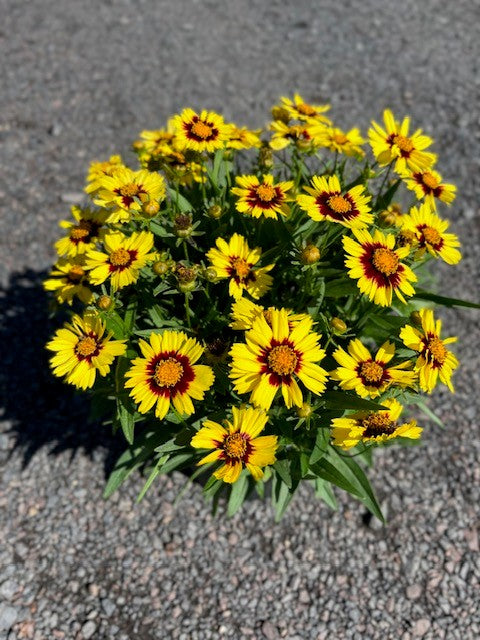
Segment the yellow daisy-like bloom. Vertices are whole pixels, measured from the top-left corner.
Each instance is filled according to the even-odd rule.
[[[378,217],[383,226],[397,227],[401,227],[403,217],[406,215],[399,203],[393,202],[385,209],[378,214]]]
[[[54,292],[55,297],[60,304],[66,303],[71,305],[76,295],[84,304],[88,304],[91,300],[93,294],[89,286],[89,280],[88,275],[84,268],[84,263],[83,254],[78,257],[71,259],[63,258],[58,261],[43,284],[45,290]]]
[[[423,391],[430,393],[435,388],[438,378],[454,393],[454,389],[451,380],[453,372],[458,366],[459,362],[455,355],[444,346],[456,342],[456,336],[441,340],[441,319],[435,321],[433,311],[429,309],[420,309],[421,329],[407,325],[400,330],[400,337],[408,348],[420,353],[415,364],[415,369],[418,373],[420,386]]]
[[[422,252],[426,251],[436,258],[440,258],[448,264],[457,264],[461,258],[461,253],[456,247],[460,247],[460,242],[455,234],[445,233],[449,226],[449,222],[441,218],[432,211],[428,203],[425,203],[418,208],[413,206],[408,215],[403,216],[401,228],[403,232],[411,233],[415,234],[419,250]]]
[[[260,137],[261,129],[255,130],[250,130],[245,127],[238,127],[234,124],[230,124],[230,132],[227,144],[227,148],[239,150],[261,147],[261,142]]]
[[[287,193],[295,184],[291,181],[274,183],[274,176],[268,174],[263,176],[262,183],[256,176],[252,175],[237,176],[236,181],[239,186],[231,189],[231,192],[239,197],[235,206],[238,211],[256,218],[263,217],[277,219],[279,214],[288,216],[290,212],[290,208],[287,203],[295,199]]]
[[[120,155],[111,155],[108,161],[94,162],[90,164],[89,172],[87,176],[87,185],[85,189],[87,193],[91,194],[98,190],[102,178],[106,176],[113,176],[118,169],[125,168],[122,159]]]
[[[269,128],[274,132],[269,143],[270,147],[276,151],[283,149],[292,144],[296,145],[301,150],[306,150],[315,147],[315,140],[310,133],[308,127],[304,124],[299,124],[289,125],[279,120],[271,123]]]
[[[154,240],[153,234],[149,232],[135,232],[129,237],[119,232],[114,233],[106,234],[103,241],[106,252],[96,251],[90,251],[86,257],[86,269],[90,271],[89,276],[91,282],[96,285],[101,284],[110,278],[114,290],[122,288],[138,280],[140,270],[148,263],[156,259],[156,253],[152,251]]]
[[[256,318],[264,316],[267,322],[271,325],[272,310],[273,312],[275,307],[270,307],[266,309],[262,306],[255,303],[244,297],[241,297],[235,301],[232,307],[231,315],[233,322],[229,325],[236,330],[246,330],[251,329]],[[286,308],[290,328],[292,328],[302,320],[309,317],[308,315],[303,313],[299,314],[295,314],[292,310]]]
[[[381,444],[398,437],[413,439],[419,439],[423,430],[414,420],[408,423],[397,425],[397,421],[403,410],[402,405],[395,399],[388,399],[381,402],[389,409],[372,412],[362,411],[353,413],[345,417],[332,419],[332,429],[333,444],[345,450],[352,448],[360,442],[364,442],[368,444]]]
[[[429,168],[436,162],[436,155],[432,153],[423,151],[434,142],[430,137],[423,135],[421,129],[416,130],[410,137],[408,134],[410,121],[410,117],[405,117],[401,124],[396,121],[392,112],[387,108],[383,113],[385,129],[372,120],[372,127],[368,133],[370,144],[376,158],[380,165],[384,166],[395,160],[395,170],[400,173],[408,168],[413,171],[421,171]]]
[[[237,481],[243,468],[247,468],[256,481],[263,477],[263,467],[273,464],[276,460],[277,441],[278,437],[274,435],[266,436],[258,436],[263,430],[268,419],[267,413],[253,408],[240,408],[232,407],[232,421],[226,420],[226,427],[210,420],[204,421],[203,426],[191,440],[191,445],[195,448],[215,450],[200,460],[198,466],[218,461],[224,462],[214,473],[214,477],[228,483],[233,483]]]
[[[338,223],[352,229],[365,227],[373,222],[373,216],[368,205],[372,197],[364,195],[364,185],[354,186],[342,196],[340,183],[337,175],[327,177],[313,176],[311,183],[313,187],[304,187],[309,195],[302,194],[297,197],[297,203],[315,221],[328,221]]]
[[[119,169],[111,176],[106,175],[99,179],[99,189],[94,203],[111,211],[107,221],[111,223],[130,221],[132,214],[141,214],[144,206],[150,202],[160,203],[165,197],[165,183],[163,177],[157,173],[144,169],[135,172],[126,167]]]
[[[307,127],[308,134],[315,140],[315,146],[329,149],[331,151],[340,153],[352,157],[363,157],[365,153],[361,146],[365,143],[365,139],[362,137],[358,128],[354,128],[347,132],[335,127],[327,127],[321,124],[313,123]]]
[[[138,405],[138,411],[143,414],[148,412],[155,404],[155,415],[160,419],[164,419],[172,402],[175,409],[182,415],[191,415],[195,411],[192,400],[203,400],[205,391],[213,385],[214,375],[211,367],[196,364],[204,350],[197,340],[190,338],[183,332],[166,331],[162,334],[151,333],[149,341],[139,340],[139,346],[143,357],[133,359],[132,366],[125,374],[127,381],[124,386],[131,389],[130,394]]]
[[[225,146],[230,137],[231,127],[225,123],[222,116],[212,111],[204,110],[199,114],[189,108],[185,108],[181,114],[174,117],[174,121],[177,133],[177,144],[180,149],[186,148],[199,152],[206,152],[210,153]]]
[[[417,278],[411,268],[399,261],[410,253],[410,248],[407,246],[394,249],[395,238],[393,234],[384,234],[376,229],[372,237],[368,230],[352,230],[358,242],[349,237],[343,236],[343,243],[347,256],[345,264],[349,269],[348,273],[351,278],[356,279],[359,290],[380,306],[391,306],[393,291],[401,301],[405,303],[404,295],[412,296],[415,292],[410,282],[416,282]]]
[[[55,243],[55,247],[59,255],[73,258],[90,250],[95,248],[96,243],[102,238],[103,230],[103,225],[108,217],[109,213],[105,211],[96,211],[76,206],[71,206],[71,212],[74,220],[70,221],[61,221],[59,226],[68,231],[67,235],[61,238]]]
[[[268,411],[280,386],[286,406],[290,408],[294,405],[300,407],[303,403],[302,392],[297,382],[297,378],[314,394],[319,395],[324,391],[328,373],[317,364],[325,357],[325,351],[319,347],[320,335],[311,331],[313,322],[310,316],[301,321],[292,328],[289,323],[288,313],[286,309],[272,309],[270,313],[270,325],[262,315],[254,321],[252,328],[245,334],[246,344],[235,343],[230,352],[233,359],[230,376],[234,380],[235,390],[240,393],[251,393],[250,402]]]
[[[105,334],[105,325],[98,316],[85,314],[83,318],[77,315],[73,316],[71,323],[65,323],[64,327],[58,330],[45,348],[57,353],[49,360],[55,376],[61,377],[65,376],[65,381],[81,389],[91,388],[95,381],[97,371],[101,377],[108,375],[112,363],[116,357],[124,354],[126,350],[125,340],[111,340],[112,332]]]
[[[343,390],[353,390],[362,398],[374,398],[382,394],[392,385],[402,387],[413,386],[416,379],[416,373],[412,370],[404,370],[412,364],[409,360],[389,368],[388,363],[392,360],[395,354],[395,346],[387,341],[379,348],[374,359],[359,339],[354,339],[349,342],[348,353],[339,346],[333,354],[334,358],[340,366],[331,373],[331,378],[338,381]]]
[[[323,114],[330,109],[330,105],[326,104],[322,105],[314,105],[306,103],[300,94],[295,93],[292,101],[289,97],[281,97],[281,106],[290,116],[292,118],[305,121],[314,118],[320,122],[327,124],[331,124],[331,120]]]
[[[250,249],[246,240],[243,236],[235,233],[228,242],[221,238],[216,239],[216,248],[209,249],[207,256],[215,270],[219,279],[230,278],[229,287],[229,294],[236,299],[242,296],[244,291],[248,293],[255,299],[259,298],[272,286],[272,277],[267,273],[275,266],[271,264],[260,268],[253,268],[260,260],[262,252],[260,248]]]
[[[441,175],[432,169],[421,171],[410,171],[402,172],[401,175],[406,185],[410,190],[414,191],[416,196],[419,200],[423,199],[430,205],[432,209],[436,210],[436,199],[440,200],[448,205],[452,203],[456,196],[456,186],[448,183],[443,183]]]

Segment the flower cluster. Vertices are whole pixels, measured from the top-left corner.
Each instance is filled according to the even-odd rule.
[[[53,373],[81,390],[93,390],[97,408],[101,405],[131,445],[106,487],[107,496],[138,465],[152,466],[142,496],[158,474],[196,465],[195,475],[210,473],[203,492],[216,503],[222,491],[230,488],[227,511],[233,514],[254,487],[261,496],[265,482],[271,481],[275,513],[279,518],[302,480],[313,485],[318,496],[334,507],[333,484],[354,494],[378,517],[382,516],[361,464],[370,465],[374,447],[418,442],[422,430],[411,417],[399,419],[408,404],[420,404],[420,392],[431,393],[439,381],[453,391],[452,376],[459,363],[432,310],[433,303],[468,304],[424,290],[425,264],[438,259],[452,266],[460,261],[459,242],[437,210],[455,200],[455,190],[434,168],[437,156],[428,150],[433,141],[419,130],[409,134],[409,118],[398,120],[386,109],[383,126],[374,121],[365,139],[357,128],[345,132],[331,121],[327,104],[309,104],[297,93],[272,107],[273,120],[264,131],[234,125],[213,111],[186,109],[171,118],[164,129],[143,132],[133,146],[139,165],[133,169],[118,155],[90,164],[83,202],[71,208],[71,219],[60,223],[64,235],[54,244],[59,257],[44,285],[59,305],[66,305],[71,318],[48,342]]]

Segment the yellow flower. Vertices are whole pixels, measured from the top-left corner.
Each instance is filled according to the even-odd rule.
[[[139,413],[147,413],[155,404],[155,415],[160,419],[164,418],[172,404],[181,415],[190,415],[194,413],[193,400],[203,400],[205,391],[212,386],[214,379],[213,370],[208,366],[195,364],[201,356],[204,349],[194,338],[188,338],[184,332],[166,331],[161,334],[152,333],[148,342],[140,339],[139,346],[143,357],[139,357],[133,360],[132,366],[125,374],[127,381],[124,386],[131,389],[130,394],[138,405]]]
[[[289,125],[279,120],[271,123],[269,128],[274,132],[270,141],[269,144],[271,148],[277,151],[285,148],[291,144],[295,144],[300,150],[311,150],[315,145],[315,140],[310,134],[308,128],[305,124],[299,124]]]
[[[250,249],[244,237],[235,233],[228,242],[221,238],[216,239],[216,248],[209,249],[207,256],[215,269],[219,279],[230,278],[229,287],[229,294],[236,299],[243,295],[244,290],[257,300],[271,287],[272,278],[267,272],[274,268],[273,264],[260,268],[253,268],[259,261],[262,253],[260,248]]]
[[[292,181],[274,183],[274,176],[268,174],[263,176],[262,183],[256,176],[252,175],[237,176],[236,181],[239,186],[231,189],[231,192],[239,197],[235,206],[238,211],[256,218],[263,216],[267,218],[272,218],[277,219],[278,214],[288,216],[290,212],[290,208],[287,203],[295,199],[286,193],[295,185]]]
[[[232,421],[226,420],[226,427],[210,420],[204,421],[203,426],[191,440],[191,444],[194,448],[207,449],[214,449],[211,453],[201,459],[198,465],[220,461],[224,464],[213,473],[214,477],[228,483],[233,483],[237,481],[243,468],[247,468],[256,481],[263,477],[263,468],[276,462],[277,436],[258,436],[263,430],[268,419],[267,413],[253,408],[240,408],[232,407]]]
[[[307,128],[307,132],[313,139],[316,147],[326,148],[331,151],[336,152],[353,157],[363,157],[365,153],[361,146],[365,143],[365,139],[362,137],[358,128],[354,128],[347,132],[335,127],[327,127],[322,124],[312,123]]]
[[[389,409],[372,412],[362,411],[353,413],[345,417],[332,419],[332,436],[334,440],[333,444],[345,450],[352,448],[360,442],[371,444],[381,444],[398,437],[413,439],[419,439],[423,428],[417,426],[416,421],[397,425],[397,421],[403,409],[402,405],[395,399],[388,399],[381,402]]]
[[[419,200],[424,199],[431,207],[434,211],[436,208],[436,201],[437,199],[447,204],[451,204],[455,198],[456,194],[456,186],[448,183],[443,183],[441,175],[436,171],[431,169],[420,171],[405,171],[400,174],[408,188],[413,191]]]
[[[108,212],[102,211],[94,211],[89,209],[72,206],[71,211],[74,221],[61,221],[60,226],[68,231],[68,235],[60,239],[55,243],[55,247],[59,255],[72,258],[95,248],[96,242],[101,240],[103,232],[102,227],[108,217]]]
[[[352,278],[358,280],[357,285],[361,292],[365,294],[378,305],[385,306],[391,305],[393,291],[401,301],[405,303],[404,295],[410,296],[416,293],[409,282],[416,282],[417,279],[411,268],[399,261],[410,253],[409,247],[401,247],[394,250],[395,238],[393,234],[384,234],[376,229],[372,238],[370,231],[353,229],[353,233],[359,242],[355,242],[352,238],[344,236],[343,243],[347,256],[345,264],[349,269],[348,275]]]
[[[273,306],[266,309],[262,306],[255,303],[244,297],[241,297],[236,300],[232,306],[231,316],[233,320],[230,326],[236,330],[244,330],[251,329],[256,318],[263,315],[266,319],[267,323],[271,325],[272,312],[275,310]],[[309,317],[308,315],[303,313],[299,314],[295,314],[292,310],[286,309],[289,325],[292,328],[301,321]]]
[[[427,136],[421,134],[423,130],[419,129],[410,136],[408,135],[410,119],[406,116],[400,125],[396,120],[392,112],[388,109],[383,113],[385,129],[381,128],[376,122],[372,121],[372,127],[368,132],[370,144],[378,163],[383,166],[395,160],[395,170],[400,173],[408,168],[413,171],[421,171],[429,168],[436,162],[436,154],[423,151],[432,144],[433,140]]]
[[[429,309],[423,309],[419,311],[421,322],[421,329],[407,325],[400,330],[400,337],[408,348],[420,353],[415,364],[415,369],[418,373],[420,386],[422,390],[429,393],[436,387],[438,377],[453,393],[454,389],[451,380],[453,372],[458,366],[459,362],[453,353],[444,346],[457,341],[456,337],[440,339],[441,327],[441,320],[435,321],[433,311]]]
[[[87,193],[91,194],[98,190],[102,178],[106,176],[113,176],[118,169],[125,168],[122,159],[120,155],[111,155],[108,161],[94,162],[90,164],[89,172],[87,178],[87,185],[85,189]]]
[[[210,153],[216,150],[224,147],[230,136],[231,127],[225,123],[222,116],[212,111],[208,111],[204,110],[199,114],[189,108],[183,110],[181,114],[174,117],[177,135],[177,144],[180,149],[186,148],[199,152],[206,152]]]
[[[230,352],[233,359],[230,376],[234,380],[235,390],[241,394],[251,392],[250,402],[268,411],[280,386],[287,407],[302,406],[304,400],[296,378],[301,381],[305,387],[317,395],[321,394],[325,388],[327,373],[317,363],[325,357],[325,351],[319,347],[320,335],[311,331],[313,322],[310,316],[299,322],[294,328],[290,327],[287,309],[273,309],[270,313],[270,325],[262,315],[254,320],[252,328],[245,334],[246,344],[235,343]]]
[[[151,232],[135,232],[129,237],[119,232],[104,235],[104,246],[106,252],[93,250],[88,253],[86,259],[86,269],[90,271],[89,276],[92,283],[98,286],[110,278],[114,290],[122,288],[138,280],[140,270],[148,263],[156,259],[156,253],[152,251],[154,238]]]
[[[302,194],[296,197],[298,204],[314,221],[329,221],[341,224],[349,228],[361,228],[373,223],[373,216],[368,205],[372,197],[364,195],[364,185],[354,186],[342,196],[340,183],[337,176],[333,175],[329,177],[312,176],[312,187],[304,187],[309,195]]]
[[[171,144],[173,144],[175,136],[175,128],[173,120],[170,119],[167,124],[167,129],[145,130],[140,133],[140,139],[134,143],[134,148],[144,161],[153,159],[156,160],[160,157],[169,153]]]
[[[259,136],[262,130],[250,130],[245,127],[238,127],[231,123],[229,138],[227,142],[227,147],[233,149],[240,150],[244,149],[257,148],[261,146],[261,141]]]
[[[417,376],[413,370],[404,370],[411,365],[410,360],[391,367],[387,366],[395,354],[395,346],[387,341],[379,348],[374,358],[358,338],[349,342],[348,353],[339,346],[333,354],[334,358],[340,366],[331,373],[331,378],[338,381],[343,390],[353,390],[361,397],[376,398],[392,385],[402,387],[413,386]]]
[[[455,234],[445,233],[449,226],[449,222],[442,219],[431,210],[429,204],[426,202],[418,208],[414,207],[410,210],[409,214],[402,217],[402,232],[410,232],[415,235],[418,245],[419,250],[424,252],[426,251],[436,258],[440,258],[448,264],[457,264],[461,258],[461,253],[456,247],[460,247],[460,242]]]
[[[84,267],[84,259],[82,254],[79,257],[71,259],[63,258],[58,261],[43,284],[45,290],[49,291],[53,291],[57,300],[61,304],[65,302],[71,305],[76,295],[84,304],[88,304],[92,298],[92,290],[88,287],[89,279]]]
[[[65,376],[65,381],[79,388],[86,389],[92,387],[95,381],[97,371],[102,378],[109,373],[111,364],[116,356],[124,355],[126,349],[125,340],[111,340],[112,333],[105,334],[105,325],[98,316],[85,314],[83,318],[77,315],[73,316],[71,324],[66,322],[64,327],[58,330],[53,338],[45,347],[51,351],[56,352],[50,361],[54,375],[61,377]]]
[[[299,93],[295,93],[293,99],[285,97],[281,97],[281,106],[290,116],[292,118],[300,120],[308,120],[314,118],[318,121],[327,124],[331,124],[331,120],[323,114],[330,109],[330,105],[326,104],[322,105],[314,105],[306,103]]]
[[[141,214],[144,205],[153,202],[161,203],[165,196],[165,181],[158,173],[144,169],[135,172],[126,167],[118,169],[112,176],[105,175],[97,181],[99,186],[94,203],[110,211],[107,222],[113,223],[130,221],[132,214]]]

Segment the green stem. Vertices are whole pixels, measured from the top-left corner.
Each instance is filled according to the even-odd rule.
[[[384,187],[387,181],[391,171],[393,164],[393,160],[389,165],[383,180],[376,199],[375,204],[375,209],[377,209],[382,193]]]
[[[192,329],[190,315],[190,309],[189,300],[188,298],[189,294],[185,292],[184,296],[185,304],[185,309],[186,319],[188,327],[190,330]]]

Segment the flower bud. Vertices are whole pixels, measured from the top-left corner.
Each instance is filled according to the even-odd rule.
[[[222,207],[216,204],[208,208],[207,212],[208,216],[214,219],[219,219],[223,214],[224,213]]]
[[[175,273],[179,282],[179,283],[186,284],[195,281],[197,274],[197,267],[187,267],[178,262],[175,268]]]
[[[217,279],[217,272],[215,268],[213,267],[208,267],[204,270],[203,274],[205,278],[206,279],[210,282],[215,282]]]
[[[167,262],[163,260],[160,260],[153,263],[152,268],[155,274],[159,276],[163,276],[163,275],[167,274],[171,267],[171,265]]]
[[[396,226],[403,215],[400,205],[397,203],[392,203],[389,207],[378,214],[378,219],[381,226],[386,227]]]
[[[422,326],[422,319],[420,313],[417,311],[413,311],[410,315],[410,320],[414,325],[418,326]]]
[[[314,264],[319,261],[321,256],[320,251],[315,245],[311,244],[307,244],[304,248],[301,253],[301,260],[303,264],[309,265]]]
[[[152,202],[145,203],[142,209],[143,214],[148,217],[153,217],[158,213],[160,209],[160,204],[156,201],[150,201]]]
[[[263,167],[267,169],[271,168],[274,163],[273,158],[273,154],[272,150],[268,147],[261,147],[259,151],[259,164]]]
[[[307,418],[311,416],[313,412],[313,410],[310,404],[305,402],[301,405],[303,406],[297,408],[296,411],[297,411],[297,415],[301,418]]]
[[[193,230],[192,225],[192,218],[191,214],[183,213],[177,215],[174,220],[174,231],[177,236],[181,238],[185,238],[190,236]]]
[[[113,308],[114,302],[112,298],[106,295],[102,295],[98,298],[97,303],[97,307],[102,310],[105,311],[111,310]]]
[[[179,291],[183,293],[187,293],[192,291],[195,289],[196,285],[196,280],[189,282],[180,282],[179,280],[178,287]]]
[[[288,124],[290,120],[290,115],[288,111],[288,110],[283,107],[279,106],[273,106],[271,110],[272,116],[274,120],[278,120]]]
[[[346,324],[341,318],[337,317],[333,317],[330,321],[330,326],[334,333],[338,335],[342,335],[346,332],[348,328]]]

